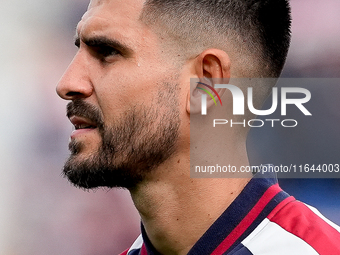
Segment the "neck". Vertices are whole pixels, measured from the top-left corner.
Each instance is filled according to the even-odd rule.
[[[156,250],[162,254],[187,254],[192,247],[214,222],[226,209],[240,193],[251,178],[234,178],[208,179],[210,178],[198,179],[190,178],[190,162],[188,157],[182,157],[178,156],[173,158],[169,164],[177,167],[171,167],[163,166],[162,169],[157,169],[153,177],[132,190],[130,190],[133,201],[141,216],[144,227],[148,237]],[[245,158],[244,164],[249,164],[245,156]],[[237,165],[241,165],[239,161]]]

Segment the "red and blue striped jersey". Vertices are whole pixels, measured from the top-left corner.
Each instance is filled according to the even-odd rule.
[[[203,235],[192,248],[187,255],[298,255],[335,255],[340,254],[340,228],[321,215],[316,209],[296,200],[283,191],[279,186],[276,177],[267,175],[266,178],[253,178],[247,185],[238,197],[234,201]],[[142,234],[129,249],[120,255],[154,255],[159,254],[153,247],[146,234],[142,225]]]

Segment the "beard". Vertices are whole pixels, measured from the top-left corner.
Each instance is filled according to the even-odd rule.
[[[85,145],[81,142],[74,140],[70,142],[69,147],[71,154],[64,166],[63,173],[69,180],[73,184],[78,187],[88,189],[99,187],[119,187],[131,189],[150,176],[155,169],[167,160],[173,156],[176,150],[176,144],[179,133],[179,128],[180,124],[176,86],[172,84],[163,84],[162,89],[158,93],[158,98],[156,103],[150,107],[140,106],[135,106],[129,110],[118,116],[114,124],[110,126],[105,125],[101,112],[95,107],[89,104],[81,99],[77,99],[69,103],[67,107],[67,116],[75,115],[84,117],[96,123],[101,139],[101,143],[97,150],[84,159],[79,160],[79,155]]]

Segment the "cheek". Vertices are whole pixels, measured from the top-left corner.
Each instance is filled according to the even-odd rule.
[[[124,112],[132,107],[142,105],[147,106],[151,104],[154,100],[157,100],[157,82],[151,79],[145,79],[145,77],[136,74],[130,76],[106,77],[105,79],[101,80],[100,85],[96,85],[95,91],[97,98],[98,104],[101,109],[104,116],[105,117],[109,115],[117,115],[124,114]]]
[[[120,77],[115,75],[116,76],[107,76],[103,79],[96,83],[95,91],[98,103],[99,106],[104,116],[104,119],[109,116],[113,115],[117,115],[121,114],[129,103],[129,101],[133,99],[134,94],[134,90],[131,83],[128,79],[124,77]]]
[[[123,60],[99,71],[100,75],[96,74],[98,78],[94,82],[95,92],[99,106],[104,116],[104,120],[108,123],[112,122],[112,119],[122,116],[130,109],[134,107],[139,107],[142,105],[146,107],[150,107],[159,101],[158,96],[159,87],[167,76],[169,77],[166,67],[155,67],[155,63],[148,58],[148,64],[144,62],[147,60],[140,57],[139,62],[135,60]]]

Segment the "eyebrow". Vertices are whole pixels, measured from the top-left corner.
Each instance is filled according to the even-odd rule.
[[[102,36],[88,37],[90,38],[84,37],[80,38],[77,34],[75,40],[75,44],[78,48],[80,45],[80,41],[83,41],[87,46],[92,47],[100,47],[98,48],[105,47],[110,47],[115,49],[119,51],[122,55],[127,57],[128,56],[132,55],[133,51],[131,48],[124,44],[116,40]]]

